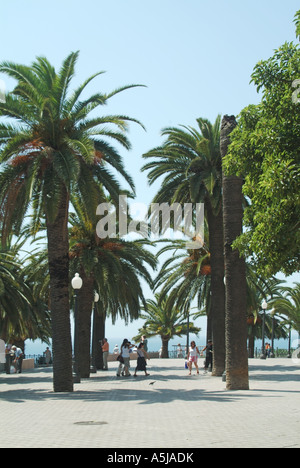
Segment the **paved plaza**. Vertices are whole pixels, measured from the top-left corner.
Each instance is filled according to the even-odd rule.
[[[0,375],[0,447],[61,448],[186,448],[255,447],[300,448],[300,365],[288,359],[265,360],[250,360],[251,391],[226,391],[223,380],[204,373],[190,377],[181,360],[154,360],[149,362],[149,377],[116,378],[116,363],[112,363],[109,372],[99,372],[75,387],[75,392],[71,394],[55,394],[52,390],[52,369],[38,369],[18,375]]]

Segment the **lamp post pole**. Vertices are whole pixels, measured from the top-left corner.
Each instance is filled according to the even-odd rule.
[[[187,351],[187,357],[189,352],[189,347],[190,331],[190,310],[188,310],[187,319],[187,343],[186,347]]]
[[[289,333],[289,337],[288,352],[288,359],[291,359],[292,358],[291,347],[291,342],[292,326],[290,325]]]
[[[74,290],[75,305],[74,316],[74,323],[75,321],[74,328],[74,365],[73,382],[75,383],[79,383],[81,382],[79,366],[78,361],[78,350],[79,343],[78,334],[78,291],[82,288],[83,282],[78,273],[76,273],[74,278],[73,278],[71,283]]]
[[[275,314],[276,310],[273,308],[271,312],[272,318],[272,348],[270,356],[270,358],[275,358],[274,346],[275,330]]]
[[[262,351],[260,359],[265,360],[266,360],[265,340],[265,326],[266,316],[266,312],[268,305],[265,299],[262,304],[263,313],[263,317],[262,334]]]
[[[91,373],[97,373],[96,362],[96,348],[97,344],[96,339],[96,304],[99,300],[99,294],[96,292],[95,291],[94,297],[94,301],[93,320],[92,339],[92,360]]]

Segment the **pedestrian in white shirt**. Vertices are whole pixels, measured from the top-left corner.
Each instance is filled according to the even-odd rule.
[[[198,355],[200,355],[200,353],[196,345],[195,341],[191,341],[191,346],[189,350],[188,357],[189,375],[191,375],[193,362],[197,370],[197,374],[199,375],[198,361]]]
[[[127,377],[131,375],[129,372],[130,366],[130,354],[131,350],[134,346],[126,339],[124,339],[124,340],[121,347],[121,353],[120,355],[123,361],[124,362],[120,361],[120,364],[117,372],[117,376],[120,377],[122,371],[122,375]],[[124,367],[123,372],[122,369],[123,365]]]
[[[13,365],[14,365],[16,372],[21,374],[22,372],[22,367],[24,355],[23,356],[23,351],[15,346],[11,346],[13,347],[11,348],[14,353]]]

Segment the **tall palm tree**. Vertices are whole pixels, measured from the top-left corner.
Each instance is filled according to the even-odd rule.
[[[177,240],[173,240],[159,251],[158,257],[164,253],[175,251],[164,263],[154,283],[156,290],[160,288],[160,302],[167,296],[166,307],[171,308],[177,307],[182,310],[188,307],[190,309],[193,301],[197,299],[197,306],[199,311],[192,315],[195,319],[206,314],[208,320],[207,329],[207,337],[211,336],[211,274],[210,255],[206,243],[201,249],[193,250],[186,250],[186,245],[185,241]]]
[[[226,364],[227,386],[228,390],[249,389],[248,359],[247,344],[247,296],[246,273],[246,264],[245,259],[241,257],[239,251],[233,248],[233,243],[242,232],[243,222],[243,197],[242,193],[243,179],[235,176],[223,174],[223,189],[224,223],[225,263],[226,293]],[[224,116],[222,123],[220,143],[222,157],[226,156],[230,142],[230,135],[236,126],[236,121],[234,117]]]
[[[144,166],[143,170],[150,170],[148,177],[151,185],[161,177],[164,177],[161,187],[154,199],[153,203],[200,203],[204,201],[209,231],[211,261],[211,289],[212,293],[211,304],[214,347],[214,363],[213,376],[219,376],[223,374],[225,367],[225,298],[224,275],[223,226],[222,199],[222,162],[220,152],[220,128],[221,116],[218,116],[214,124],[203,118],[197,119],[197,128],[183,126],[179,128],[166,128],[161,134],[167,138],[163,145],[148,152],[143,157],[154,160]]]
[[[93,218],[88,216],[78,199],[73,198],[73,204],[76,210],[76,215],[71,213],[70,220],[70,255],[72,272],[79,271],[83,282],[83,287],[79,294],[79,311],[78,316],[79,338],[79,368],[81,377],[89,377],[90,371],[90,347],[91,325],[91,314],[94,297],[94,291],[98,292],[100,296],[98,307],[107,313],[100,315],[104,321],[106,316],[111,315],[114,321],[118,315],[126,321],[138,318],[142,306],[146,306],[142,285],[140,281],[142,278],[152,288],[152,278],[147,268],[149,265],[153,270],[156,266],[156,257],[144,248],[151,242],[146,240],[127,241],[120,239],[99,239],[96,233],[96,210]]]
[[[68,222],[70,195],[74,190],[84,199],[87,210],[93,209],[100,182],[114,200],[118,198],[119,185],[106,166],[110,165],[119,172],[133,189],[133,182],[126,172],[119,154],[103,137],[108,137],[129,149],[130,144],[125,134],[129,117],[120,115],[96,117],[89,115],[100,106],[106,104],[109,98],[134,85],[121,88],[108,94],[97,93],[87,98],[82,98],[82,94],[89,83],[102,73],[97,73],[89,78],[72,93],[70,87],[79,53],[70,53],[63,63],[58,73],[45,57],[38,57],[30,67],[9,62],[0,63],[0,71],[17,81],[14,90],[6,95],[6,103],[0,103],[0,116],[4,118],[0,124],[0,221],[2,239],[5,240],[10,233],[19,231],[25,215],[30,207],[33,209],[34,228],[38,228],[42,218],[46,220],[50,282],[50,293],[54,363],[54,392],[73,392],[71,341],[69,307],[69,257]]]
[[[145,320],[145,324],[139,331],[137,336],[132,339],[135,341],[139,341],[144,334],[148,338],[156,336],[160,336],[162,340],[162,358],[169,358],[168,348],[169,342],[175,335],[180,337],[187,334],[188,330],[192,333],[198,334],[202,329],[195,327],[193,323],[190,323],[188,329],[187,315],[177,308],[169,309],[166,305],[167,298],[161,301],[158,293],[155,296],[155,300],[147,300],[147,307],[140,317]]]

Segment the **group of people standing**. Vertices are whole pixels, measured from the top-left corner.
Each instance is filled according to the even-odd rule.
[[[119,366],[117,370],[117,377],[121,377],[121,375],[125,377],[131,376],[130,371],[130,356],[136,346],[131,343],[128,339],[124,339],[120,351],[117,345],[114,350],[114,354],[118,354],[117,361],[119,362]],[[136,351],[137,355],[137,364],[135,370],[134,377],[136,377],[138,371],[143,371],[145,374],[145,376],[149,376],[147,369],[147,360],[151,360],[150,359],[147,353],[148,350],[147,345],[147,339],[143,335],[141,343],[137,347]],[[108,369],[108,364],[109,346],[108,341],[105,337],[102,341],[103,363],[103,369],[106,370]]]
[[[21,374],[22,372],[22,368],[24,356],[22,349],[15,346],[7,345],[5,351],[5,361],[6,374],[17,373]]]
[[[198,356],[202,355],[204,351],[205,353],[206,351],[206,357],[204,367],[205,372],[207,372],[211,367],[212,369],[213,359],[213,344],[211,340],[209,340],[207,345],[203,350],[201,353],[196,345],[195,341],[192,341],[189,350],[187,358],[188,363],[189,375],[193,374],[192,373],[192,371],[193,363],[195,367],[197,372],[197,375],[199,375],[198,358]]]
[[[141,342],[138,346],[131,344],[128,339],[124,339],[120,351],[117,345],[115,346],[114,353],[118,356],[117,359],[119,366],[117,370],[117,377],[124,376],[126,377],[131,376],[130,371],[130,356],[133,351],[133,348],[136,348],[135,352],[137,353],[137,364],[135,370],[134,377],[136,377],[138,371],[144,372],[145,376],[149,376],[147,369],[147,362],[150,358],[147,353],[148,349],[148,342],[145,335],[143,336]],[[206,350],[205,371],[212,367],[213,351],[213,345],[211,340],[209,340],[207,345],[201,353],[196,345],[195,341],[192,341],[189,350],[187,358],[187,366],[189,370],[189,374],[191,376],[193,363],[196,369],[198,375],[199,374],[198,357]],[[22,373],[22,367],[24,356],[23,351],[15,346],[8,345],[5,350],[6,364],[6,373]],[[107,338],[104,338],[101,343],[103,356],[103,370],[108,370],[109,344]],[[45,356],[47,366],[49,365],[51,358],[51,353],[48,347],[44,354]]]
[[[195,341],[192,341],[189,350],[187,358],[187,366],[189,370],[189,375],[192,374],[193,363],[199,376],[198,358],[202,353],[206,351],[206,356],[204,368],[205,372],[212,368],[213,352],[213,344],[211,340],[208,340],[208,343],[201,353],[196,345]],[[131,376],[130,371],[130,356],[136,346],[132,344],[128,339],[124,339],[120,351],[117,344],[114,349],[114,354],[117,355],[117,361],[119,362],[119,366],[117,370],[117,377],[121,377],[121,375],[127,377]],[[151,375],[147,371],[147,360],[151,360],[150,359],[147,353],[148,349],[146,336],[143,336],[141,342],[136,349],[137,357],[137,365],[135,369],[134,377],[137,377],[137,371],[141,371],[145,373],[145,376]],[[108,364],[109,346],[108,341],[105,337],[102,341],[103,363],[103,369],[108,370]]]

